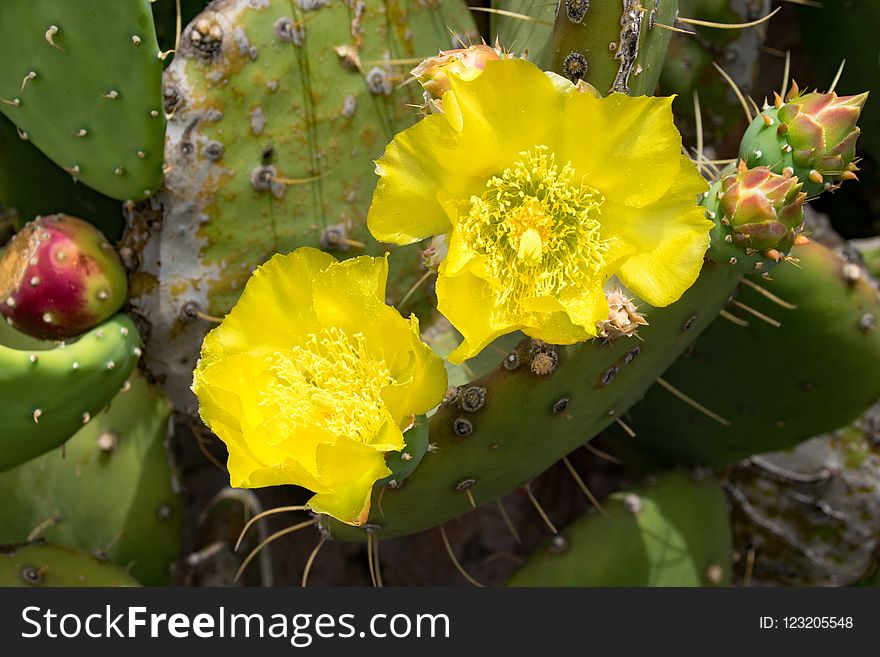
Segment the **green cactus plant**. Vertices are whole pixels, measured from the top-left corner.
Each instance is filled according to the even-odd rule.
[[[62,546],[39,542],[17,545],[0,545],[0,587],[127,587],[138,586],[138,582],[123,569],[113,564],[107,563],[92,554]]]
[[[652,95],[656,87],[671,34],[669,30],[658,27],[657,22],[671,27],[677,15],[678,7],[677,0],[622,0],[562,0],[557,6],[555,22],[550,38],[540,60],[546,67],[556,71],[574,81],[582,79],[603,93],[618,92],[634,95]]]
[[[149,585],[167,584],[171,578],[170,565],[178,557],[182,506],[175,478],[166,450],[170,409],[168,401],[137,375],[126,388],[116,396],[106,410],[96,416],[66,443],[66,454],[49,453],[0,475],[0,493],[6,501],[6,510],[0,518],[0,543],[21,542],[37,528],[47,540],[89,551],[124,567],[141,583]]]
[[[667,390],[651,388],[644,400],[631,410],[627,421],[637,434],[635,439],[618,434],[615,440],[642,448],[663,462],[722,467],[752,455],[787,448],[818,433],[834,430],[851,422],[880,396],[880,371],[868,364],[880,360],[880,336],[873,327],[880,310],[880,299],[860,268],[816,242],[792,251],[801,263],[776,268],[772,281],[762,281],[763,288],[797,308],[786,308],[745,286],[737,291],[736,302],[782,323],[778,326],[767,324],[733,305],[730,309],[751,322],[747,328],[719,319],[703,333],[687,356],[678,360],[662,377],[727,420],[726,426],[692,408],[670,407],[671,398]],[[759,354],[773,354],[770,364],[762,364]],[[744,360],[753,366],[743,368]]]
[[[0,40],[9,46],[0,69],[0,111],[10,118],[24,135],[69,174],[106,195],[123,200],[144,198],[157,189],[162,177],[162,147],[165,123],[160,92],[161,64],[149,0],[126,2],[103,0],[89,4],[43,0],[11,0],[0,6]]]
[[[0,396],[4,401],[2,415],[3,431],[0,467],[1,472],[59,446],[100,411],[118,392],[134,369],[141,354],[139,333],[131,320],[121,313],[72,341],[59,343],[39,341],[17,332],[5,322],[0,322]]]
[[[732,569],[733,549],[727,499],[719,482],[711,478],[697,480],[682,472],[669,472],[658,476],[655,481],[629,491],[614,493],[603,504],[603,510],[575,521],[535,551],[508,581],[508,587],[554,586],[720,586],[729,584]]]

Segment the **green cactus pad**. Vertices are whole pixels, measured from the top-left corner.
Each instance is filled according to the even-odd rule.
[[[509,580],[508,585],[519,587],[552,586],[689,586],[687,587],[728,585],[732,564],[732,541],[727,500],[720,484],[712,478],[697,482],[684,473],[666,473],[658,477],[656,483],[632,491],[612,494],[603,505],[607,515],[597,513],[574,522],[530,556],[526,563]]]
[[[719,318],[700,338],[688,356],[679,360],[663,376],[669,382],[730,422],[731,426],[724,426],[701,413],[675,401],[668,392],[658,387],[652,388],[642,402],[633,408],[627,421],[637,433],[635,444],[666,463],[700,464],[721,467],[753,454],[787,448],[815,434],[835,429],[857,418],[880,394],[880,333],[873,327],[880,314],[880,299],[858,266],[850,264],[818,243],[794,249],[793,254],[800,259],[799,266],[788,264],[775,268],[772,281],[759,280],[762,287],[798,308],[789,311],[744,286],[737,294],[736,300],[782,323],[778,329],[732,306],[728,309],[751,324],[745,328]],[[618,439],[632,445],[631,437],[620,435]]]
[[[42,534],[46,539],[100,554],[128,570],[144,585],[167,585],[170,575],[169,567],[178,555],[182,507],[165,447],[170,409],[167,401],[140,377],[135,376],[129,389],[118,394],[107,408],[67,442],[64,454],[55,451],[0,475],[0,491],[6,510],[0,519],[0,542],[19,542],[44,522]]]
[[[171,115],[166,146],[167,173],[161,226],[148,214],[133,224],[133,251],[141,255],[142,266],[132,287],[132,304],[152,325],[146,365],[160,379],[178,409],[194,410],[196,403],[189,389],[200,345],[210,325],[193,317],[190,308],[222,317],[236,301],[253,269],[273,255],[304,246],[322,248],[340,256],[384,253],[385,247],[375,242],[366,228],[365,217],[376,181],[373,163],[393,135],[417,120],[422,90],[414,83],[398,88],[418,59],[472,38],[472,22],[461,0],[435,0],[417,3],[371,0],[356,3],[225,0],[213,3],[184,29],[179,52],[164,74],[165,109]],[[399,302],[424,272],[417,247],[392,251],[390,297]],[[409,307],[418,314],[429,308],[430,286],[423,286]]]
[[[4,58],[0,73],[0,108],[41,151],[71,175],[106,195],[118,199],[140,199],[156,190],[161,182],[165,119],[161,97],[161,66],[149,0],[94,0],[88,3],[47,0],[4,0],[0,6],[0,43],[4,43]]]
[[[671,32],[656,26],[656,22],[671,26],[677,17],[678,5],[677,0],[596,0],[562,0],[559,4],[554,26],[550,39],[539,60],[543,66],[574,80],[580,78],[592,85],[602,93],[619,92],[631,95],[652,95],[659,79]]]
[[[119,314],[67,344],[38,341],[15,331],[4,322],[0,322],[0,398],[3,402],[0,418],[2,433],[0,455],[0,472],[8,469],[55,448],[63,443],[102,409],[116,394],[134,369],[140,356],[140,336],[132,321],[125,315]]]
[[[38,542],[24,545],[0,545],[0,587],[127,587],[138,586],[138,582],[124,570],[113,564],[106,563],[89,553],[57,545]]]
[[[103,195],[81,182],[76,182],[31,143],[20,138],[14,125],[4,116],[0,114],[0,205],[7,216],[12,218],[18,228],[37,216],[68,212],[85,220],[94,225],[114,243],[121,237],[124,224],[124,219],[120,202]]]

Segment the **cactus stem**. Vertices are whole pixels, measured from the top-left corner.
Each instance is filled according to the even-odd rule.
[[[472,585],[479,588],[484,588],[484,585],[477,580],[468,573],[467,572],[456,557],[452,548],[443,524],[439,524],[439,528],[446,551],[453,564],[460,574]]]
[[[763,296],[775,304],[787,310],[795,310],[798,306],[782,299],[765,288],[747,278],[743,278],[742,283]]]
[[[307,588],[308,577],[313,564],[318,554],[328,538],[326,535],[322,535],[314,549],[311,552],[306,562],[303,572],[301,583],[302,588]]]
[[[288,512],[306,511],[307,507],[300,505],[290,506],[278,507],[260,512],[248,521],[242,530],[234,548],[236,552],[239,548],[241,543],[251,526],[268,516]]]
[[[636,438],[637,434],[634,429],[619,417],[615,417],[614,420],[631,438]],[[589,447],[588,443],[585,447]]]
[[[719,312],[719,316],[739,326],[744,327],[749,327],[749,322],[738,317],[723,309]]]
[[[660,376],[655,380],[659,384],[674,396],[711,419],[725,426],[731,426],[730,422],[697,402],[667,381]]]
[[[777,328],[781,327],[781,322],[772,318],[765,314],[735,299],[731,300],[731,304],[737,307],[770,325]]]
[[[234,580],[238,581],[244,571],[254,558],[269,544],[277,539],[305,528],[316,524],[316,519],[313,518],[296,524],[274,533],[259,543],[247,556],[242,563],[236,574]]]
[[[734,92],[742,107],[747,119],[747,123],[751,123],[754,118],[742,92],[736,83],[722,67],[713,61],[712,64],[730,86]]]
[[[505,507],[504,506],[501,498],[496,500],[496,504],[504,522],[511,533],[517,544],[522,545],[522,540],[511,519]]]
[[[582,478],[576,470],[568,458],[564,456],[562,457],[562,461],[577,484],[580,489],[591,503],[602,515],[607,516],[608,514],[595,496],[590,490]]]
[[[526,483],[523,489],[535,509],[552,534],[558,534],[558,530],[552,522],[547,514],[535,497],[531,488],[531,483]]]
[[[720,23],[709,21],[679,17],[677,19],[678,22],[694,25],[719,29],[739,29],[756,26],[767,21],[780,11],[781,7],[778,7],[768,14],[758,19],[752,21],[741,23]]]

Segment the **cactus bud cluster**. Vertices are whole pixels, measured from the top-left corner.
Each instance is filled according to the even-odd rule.
[[[101,232],[83,220],[62,214],[36,218],[17,233],[6,248],[0,261],[0,313],[21,332],[42,339],[59,339],[77,336],[106,320],[119,310],[126,298],[127,288],[126,273],[116,252]]]
[[[856,179],[855,147],[860,131],[856,124],[868,93],[851,96],[837,96],[835,92],[821,93],[817,92],[803,93],[794,82],[785,100],[776,94],[773,106],[767,106],[750,125],[742,141],[740,156],[751,167],[764,165],[770,167],[774,173],[790,172],[804,182],[804,190],[811,195],[836,187],[845,180]]]

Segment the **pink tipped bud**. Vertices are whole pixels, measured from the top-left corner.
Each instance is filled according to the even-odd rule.
[[[772,253],[786,251],[791,247],[803,222],[803,207],[806,197],[797,178],[778,175],[765,166],[751,169],[739,167],[736,173],[726,177],[722,183],[723,194],[719,203],[724,225],[730,225],[732,242],[747,249]]]
[[[118,255],[100,231],[80,219],[61,214],[38,218],[24,226],[11,240],[0,259],[0,313],[21,332],[42,339],[58,339],[76,336],[90,329],[116,313],[125,301],[127,290],[126,274]]]
[[[839,96],[833,92],[826,93],[813,92],[805,94],[789,94],[786,104],[779,110],[778,117],[786,129],[785,135],[790,146],[794,149],[793,160],[796,165],[805,168],[810,168],[833,179],[839,179],[837,173],[851,163],[855,156],[855,145],[860,131],[857,124],[862,109],[868,97],[868,92],[852,96]]]

